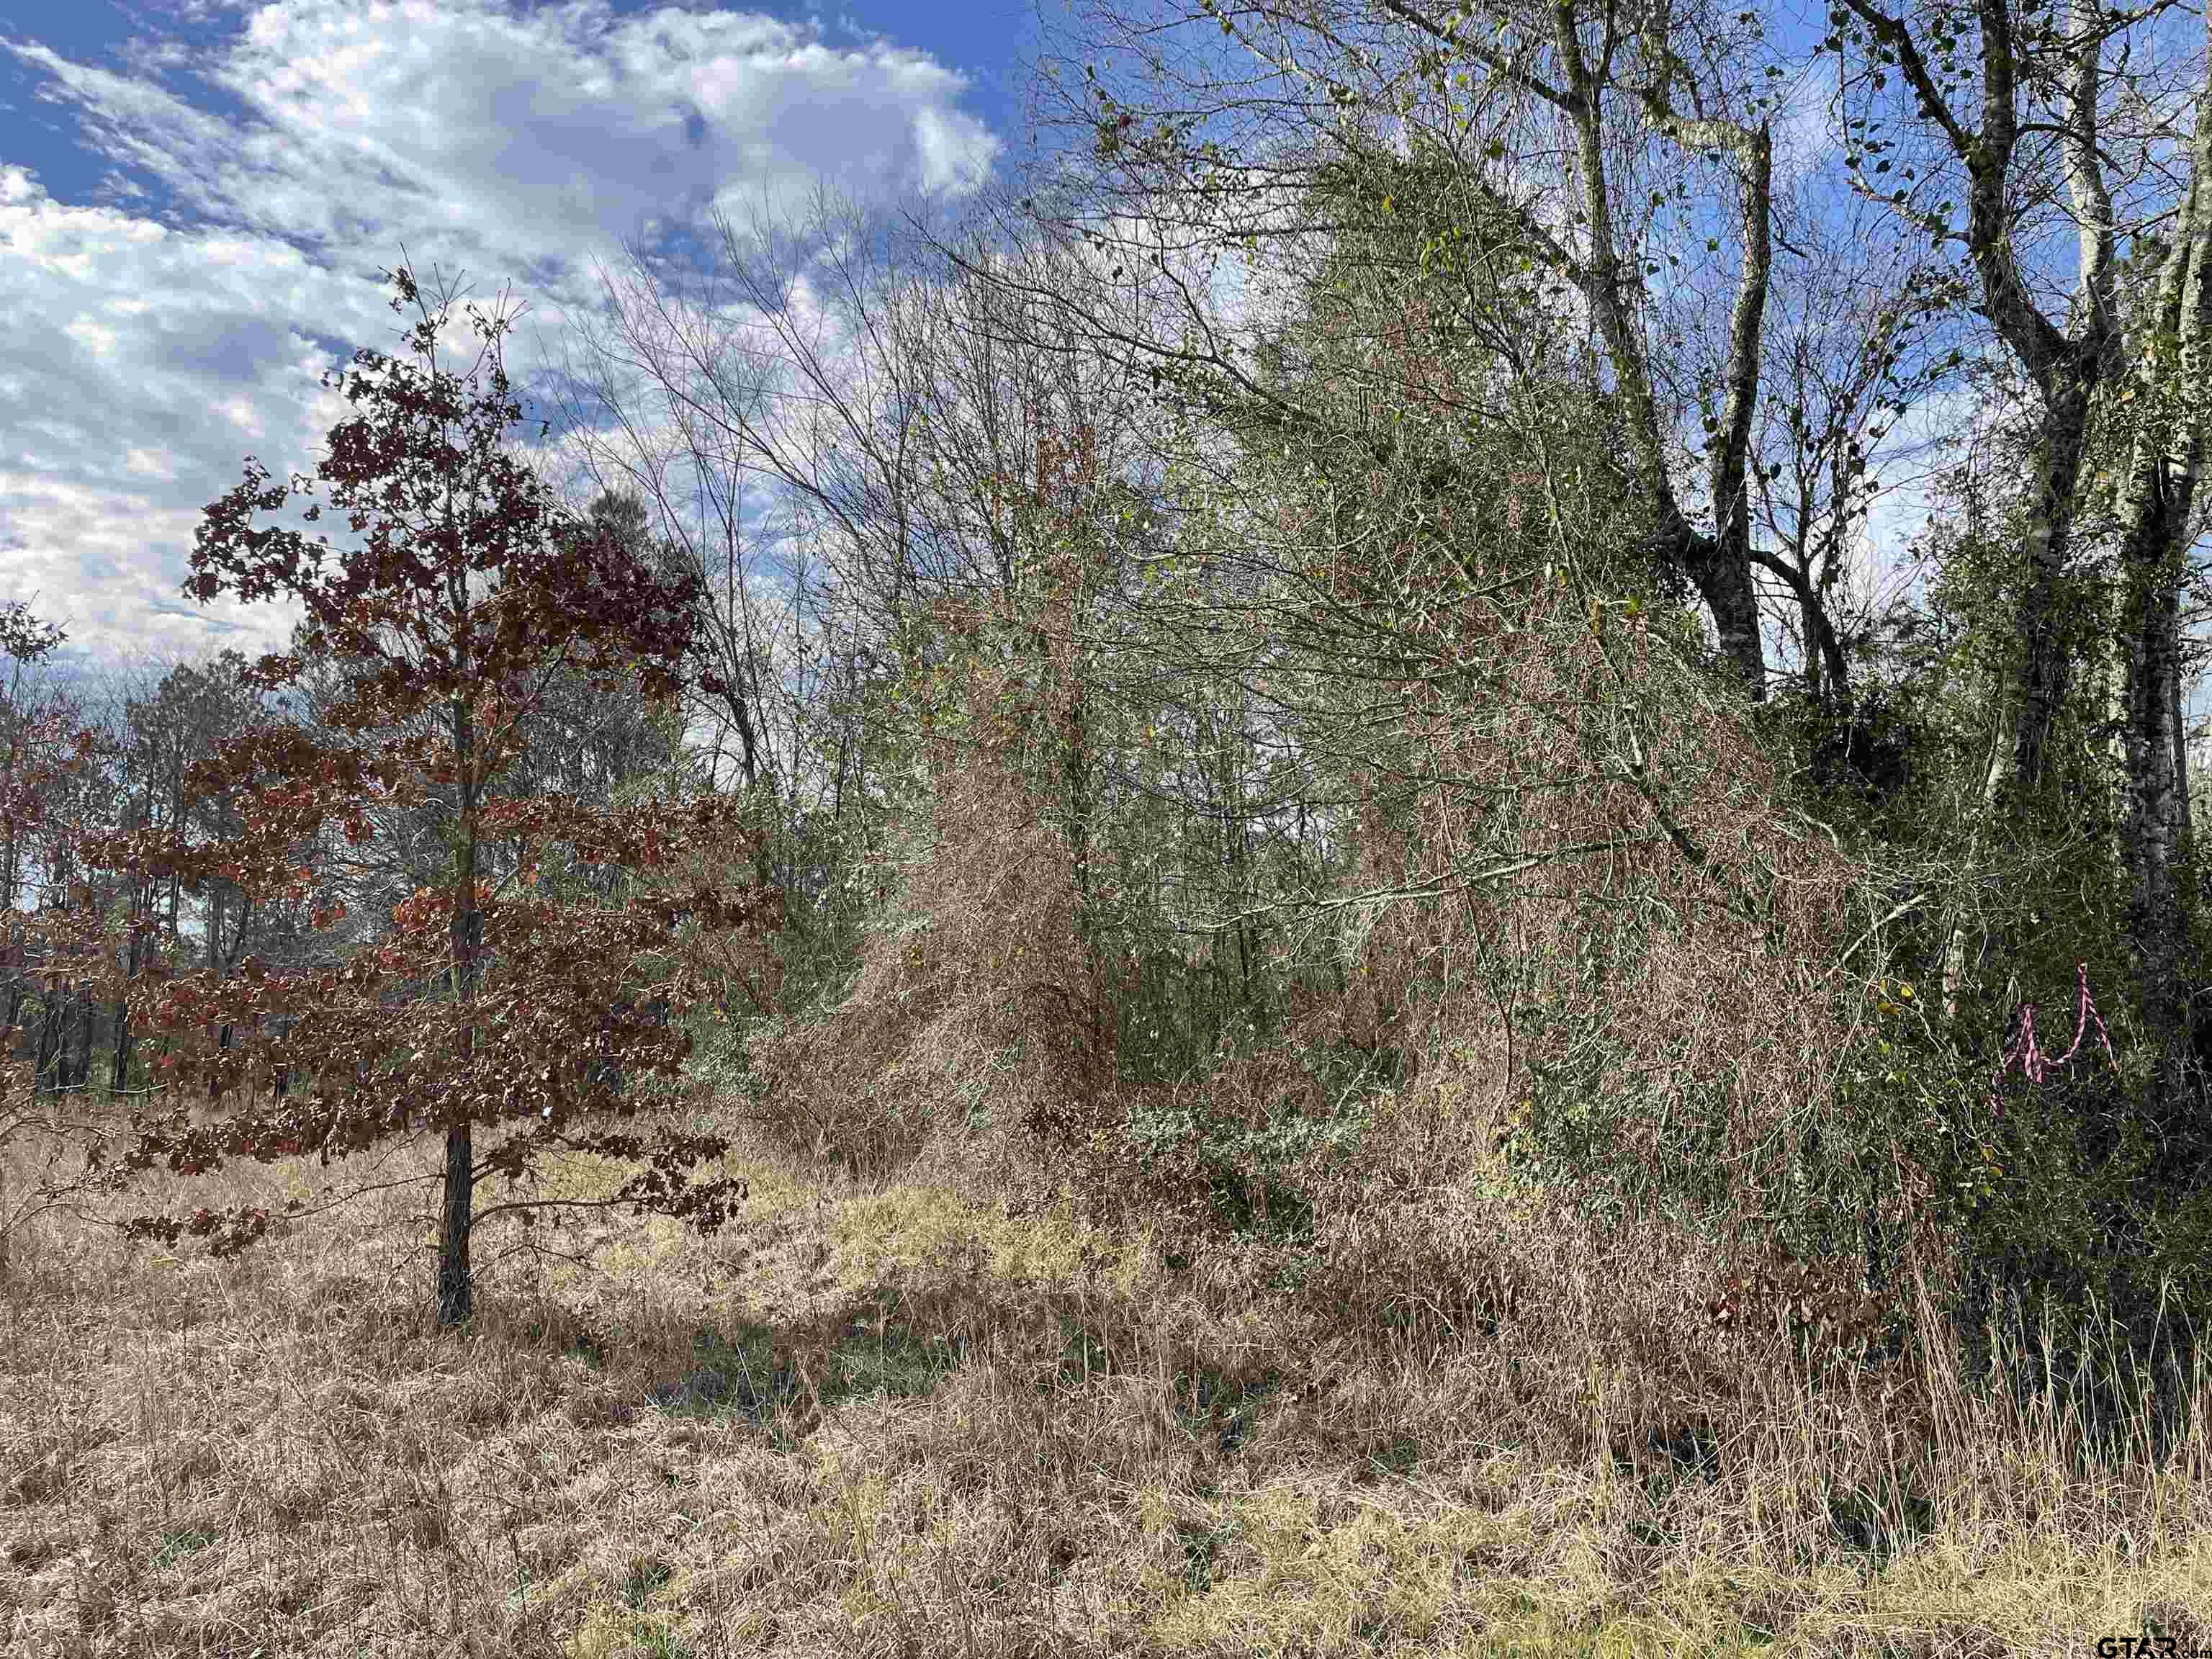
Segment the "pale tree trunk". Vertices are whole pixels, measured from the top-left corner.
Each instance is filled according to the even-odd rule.
[[[2073,642],[2067,638],[2065,588],[2072,562],[2076,492],[2087,452],[2094,378],[2068,376],[2046,403],[2036,443],[2030,509],[2022,551],[2025,569],[2014,617],[2016,656],[2005,712],[2010,738],[1998,752],[1986,791],[1993,805],[2010,792],[2019,804],[2039,792],[2048,775],[2051,735],[2067,702]]]
[[[2158,1053],[2166,1123],[2171,1128],[2191,1087],[2194,1043],[2187,921],[2181,899],[2179,873],[2188,830],[2188,776],[2183,731],[2180,595],[2193,540],[2196,498],[2203,453],[2208,370],[2212,370],[2212,90],[2200,94],[2191,149],[2192,173],[2134,362],[2136,405],[2146,410],[2130,449],[2118,511],[2123,596],[2121,653],[2124,676],[2124,750],[2128,785],[2124,850],[2130,879],[2129,933],[2136,960],[2144,1019]]]
[[[2043,391],[2045,408],[2035,463],[2025,580],[2016,620],[2021,648],[2012,766],[2022,797],[2039,792],[2048,775],[2050,736],[2067,699],[2072,649],[2063,627],[2063,583],[2072,561],[2081,471],[2088,450],[2092,404],[2115,368],[2118,330],[2111,284],[2116,248],[2113,209],[2099,150],[2103,32],[2096,0],[2071,0],[2065,25],[2073,44],[2067,68],[2062,140],[2069,203],[2077,228],[2076,285],[2072,331],[2062,335],[2032,306],[2013,260],[2002,173],[1970,168],[1972,181],[1972,237],[1993,314]],[[2009,13],[2000,0],[1984,0],[1984,60],[2003,107],[1985,112],[1985,132],[1993,129],[2008,158],[2017,132],[2012,110],[2014,70]]]
[[[2070,317],[2063,326],[2045,314],[2019,261],[2014,234],[2021,209],[2012,169],[2019,143],[2019,47],[2012,0],[1978,0],[1973,10],[1980,56],[1979,95],[1973,106],[1954,106],[1947,78],[1925,56],[1904,14],[1887,11],[1869,0],[1842,0],[1891,58],[1922,111],[1967,173],[1966,247],[1981,289],[1981,309],[2036,386],[2040,406],[2031,446],[2021,578],[1995,702],[1998,710],[1982,787],[1984,823],[2022,823],[2051,780],[2052,735],[2066,707],[2077,641],[2067,626],[2082,472],[2089,446],[2091,408],[2114,365],[2118,322],[2112,301],[2116,230],[2098,145],[2104,27],[2094,0],[2074,0],[2065,15],[2069,52],[2061,65],[2057,124],[2078,246]],[[1943,957],[1943,1000],[1947,1016],[1954,1012],[1966,978],[1968,919],[1964,907],[1953,914]],[[1972,857],[1978,855],[1983,830],[1976,827]]]

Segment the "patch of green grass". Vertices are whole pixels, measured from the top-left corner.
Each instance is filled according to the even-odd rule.
[[[925,1337],[897,1316],[896,1297],[880,1297],[845,1322],[825,1355],[808,1350],[808,1364],[820,1403],[825,1406],[879,1394],[903,1399],[924,1397],[960,1362],[957,1346],[941,1338]],[[773,1334],[766,1326],[740,1325],[732,1335],[708,1327],[695,1334],[693,1363],[681,1379],[654,1391],[654,1401],[672,1414],[705,1418],[738,1413],[767,1428],[804,1392],[796,1364],[778,1358]]]
[[[152,1564],[156,1569],[164,1568],[189,1557],[207,1547],[214,1542],[214,1534],[200,1528],[171,1528],[165,1531],[152,1559]]]
[[[747,1324],[739,1326],[733,1339],[709,1327],[698,1329],[693,1340],[693,1364],[682,1378],[653,1391],[654,1402],[673,1415],[710,1419],[727,1413],[741,1414],[762,1424],[797,1395],[797,1380],[788,1366],[777,1365],[774,1355],[772,1333],[765,1327]]]
[[[1369,1455],[1370,1467],[1376,1473],[1401,1478],[1410,1475],[1419,1462],[1419,1447],[1418,1440],[1410,1433],[1400,1430],[1373,1448]]]
[[[656,1557],[635,1561],[624,1580],[622,1589],[623,1600],[631,1609],[641,1611],[656,1594],[672,1581],[674,1571],[669,1563]]]
[[[871,1311],[847,1322],[833,1355],[834,1380],[826,1381],[823,1394],[823,1403],[881,1394],[896,1398],[919,1398],[928,1395],[958,1363],[960,1356],[953,1345],[940,1338],[926,1338],[897,1317],[896,1299],[879,1300]]]
[[[1885,1481],[1887,1491],[1863,1486],[1831,1492],[1830,1522],[1832,1535],[1850,1548],[1865,1553],[1876,1564],[1887,1563],[1928,1533],[1932,1526],[1932,1507],[1926,1495],[1907,1491]]]
[[[604,1370],[610,1357],[611,1339],[588,1328],[578,1328],[563,1334],[558,1325],[539,1320],[526,1327],[525,1334],[532,1344],[556,1343],[559,1352],[581,1358],[594,1370]]]
[[[1252,1437],[1266,1400],[1281,1387],[1281,1378],[1271,1373],[1249,1377],[1233,1376],[1210,1366],[1180,1372],[1175,1380],[1172,1406],[1185,1430],[1194,1435],[1211,1433],[1216,1437],[1218,1449],[1224,1456],[1235,1453]]]
[[[1060,1315],[1061,1349],[1054,1378],[1048,1387],[1082,1382],[1091,1377],[1109,1375],[1118,1368],[1108,1343],[1080,1322],[1065,1314]]]
[[[1202,1595],[1211,1589],[1219,1571],[1220,1558],[1235,1535],[1233,1528],[1215,1528],[1194,1522],[1180,1522],[1176,1528],[1184,1559],[1184,1583],[1193,1595]]]

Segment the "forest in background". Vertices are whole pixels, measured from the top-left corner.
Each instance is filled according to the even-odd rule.
[[[1580,1333],[1649,1387],[1637,1455],[1705,1461],[1777,1370],[1905,1420],[1963,1381],[2019,1399],[2069,1388],[2071,1457],[2193,1445],[2198,1330],[2212,1308],[2212,1026],[2188,715],[2204,659],[2202,472],[2212,333],[2212,139],[2204,21],[2176,4],[1836,5],[1822,24],[1700,4],[1456,6],[1404,0],[1133,8],[1115,0],[1059,19],[1033,88],[1039,161],[977,201],[884,217],[830,196],[717,216],[710,260],[682,270],[635,250],[568,338],[543,404],[560,434],[499,476],[536,504],[531,545],[432,495],[386,495],[398,559],[331,554],[329,605],[284,659],[222,658],[118,684],[105,708],[39,678],[57,633],[18,607],[5,631],[9,1024],[21,1030],[0,1134],[22,1152],[0,1229],[52,1204],[130,1210],[128,1176],[442,1138],[441,1322],[465,1319],[469,1206],[550,1225],[539,1161],[589,1149],[640,1171],[603,1201],[719,1224],[743,1207],[733,1133],[866,1182],[927,1179],[1152,1238],[1166,1281],[1429,1355],[1541,1326],[1564,1240],[1614,1275]],[[397,438],[330,449],[373,484],[416,455],[482,486],[521,395],[435,368],[436,326],[362,369]],[[195,576],[248,597],[307,590],[255,526],[291,498],[252,473],[203,530]],[[647,663],[570,651],[610,584],[660,598]],[[434,688],[386,675],[415,592],[453,617]],[[243,1205],[127,1224],[243,1249],[273,1218]],[[518,606],[507,678],[468,665]],[[1532,1381],[1525,1413],[1582,1409]],[[343,984],[352,1023],[309,1018]]]

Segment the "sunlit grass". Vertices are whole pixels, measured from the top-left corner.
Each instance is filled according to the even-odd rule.
[[[1170,1267],[1153,1234],[1088,1224],[1064,1204],[994,1202],[918,1179],[858,1184],[747,1145],[753,1201],[720,1237],[585,1211],[545,1231],[557,1253],[509,1251],[515,1236],[487,1230],[477,1322],[465,1336],[433,1328],[422,1209],[400,1192],[371,1198],[228,1261],[126,1246],[100,1229],[52,1217],[20,1238],[0,1322],[0,1623],[11,1654],[1992,1654],[2092,1651],[2098,1636],[2155,1626],[2190,1644],[2212,1601],[2212,1532],[2202,1437],[2100,1462],[2061,1442],[2063,1413],[1946,1395],[1932,1486],[1905,1449],[1882,1452],[1883,1407],[1775,1376],[1700,1449],[1651,1454],[1658,1401],[1630,1361],[1574,1334],[1591,1288],[1566,1239],[1515,1246],[1557,1273],[1557,1307],[1523,1306],[1488,1336],[1349,1327],[1255,1291],[1231,1263]],[[313,1167],[270,1166],[190,1189],[197,1201],[264,1201],[322,1178]],[[587,1197],[614,1172],[584,1164],[554,1171],[549,1189]]]

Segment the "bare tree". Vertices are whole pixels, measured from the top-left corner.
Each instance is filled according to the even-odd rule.
[[[2100,550],[2117,560],[2128,810],[2122,850],[2132,889],[2130,926],[2148,1021],[2172,1095],[2194,1041],[2178,873],[2188,796],[2181,705],[2180,593],[2194,540],[2205,410],[2198,385],[2212,322],[2212,118],[2203,26],[2164,3],[2118,13],[2086,0],[2050,10],[1995,0],[1925,20],[1850,0],[1829,45],[1842,58],[1842,97],[1860,179],[1902,165],[1897,186],[1878,192],[1900,218],[1964,252],[1978,285],[1981,311],[2035,388],[2037,416],[2027,451],[2021,569],[1984,793],[1993,809],[2027,812],[2054,778],[2052,740],[2090,641],[2081,637],[2080,583]],[[1955,985],[1964,958],[1963,939],[1954,933],[1946,977]],[[1950,191],[1964,196],[1964,222],[1957,223]]]
[[[1048,82],[1047,112],[1071,134],[1094,133],[1097,166],[1048,211],[1149,290],[1164,324],[1144,337],[1100,337],[1134,368],[1176,373],[1218,412],[1241,403],[1253,419],[1310,415],[1271,404],[1252,371],[1255,316],[1219,304],[1217,284],[1193,275],[1229,259],[1253,276],[1295,269],[1342,221],[1312,212],[1316,179],[1353,172],[1367,211],[1395,212],[1413,194],[1449,200],[1431,250],[1463,254],[1462,238],[1547,279],[1531,288],[1570,293],[1622,431],[1621,463],[1643,502],[1642,554],[1692,581],[1712,619],[1723,654],[1756,696],[1768,673],[1758,596],[1761,576],[1779,580],[1801,611],[1820,612],[1826,595],[1757,538],[1765,341],[1776,267],[1773,122],[1784,73],[1754,14],[1695,7],[1432,7],[1414,0],[1344,0],[1320,6],[1097,8]],[[1074,58],[1091,51],[1139,62],[1138,72],[1073,79]],[[1402,170],[1408,153],[1428,179],[1415,189]],[[1692,380],[1681,370],[1702,351],[1711,366]],[[1805,415],[1813,430],[1834,423],[1824,409]]]

